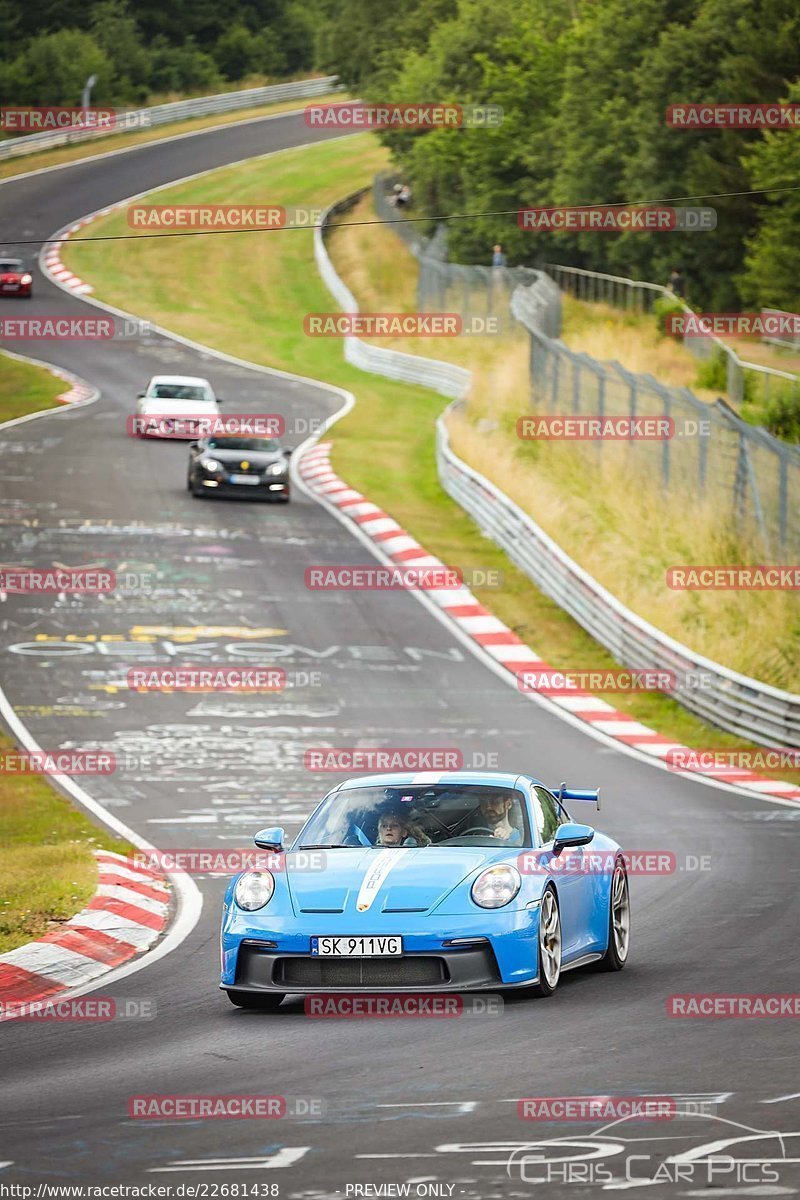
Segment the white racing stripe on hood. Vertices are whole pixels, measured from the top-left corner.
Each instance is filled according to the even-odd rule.
[[[412,847],[403,847],[383,849],[371,864],[364,877],[357,898],[356,907],[359,912],[367,911],[372,905],[392,867],[398,864],[403,856],[408,854]]]

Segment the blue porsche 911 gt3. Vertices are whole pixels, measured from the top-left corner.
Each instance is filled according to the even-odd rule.
[[[226,892],[221,933],[222,986],[235,1006],[274,1010],[287,993],[453,991],[523,988],[542,996],[553,994],[562,972],[591,963],[614,972],[626,965],[630,939],[630,897],[624,856],[618,844],[590,826],[573,822],[564,804],[570,801],[599,801],[599,790],[549,789],[531,776],[481,772],[367,775],[336,785],[321,802],[288,849],[281,828],[263,830],[254,836],[256,846],[268,852],[268,868],[246,871],[233,878]]]

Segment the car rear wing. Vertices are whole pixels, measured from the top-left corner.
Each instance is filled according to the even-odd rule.
[[[560,802],[575,801],[590,802],[596,804],[597,811],[600,811],[601,806],[600,801],[600,789],[581,789],[567,788],[566,783],[562,782],[559,788],[555,793],[556,797]]]

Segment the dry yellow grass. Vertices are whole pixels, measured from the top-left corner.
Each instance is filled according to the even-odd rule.
[[[563,295],[564,327],[563,340],[572,349],[586,353],[602,361],[615,359],[632,372],[653,374],[660,382],[691,389],[699,399],[712,402],[719,396],[728,399],[726,390],[701,388],[694,383],[700,361],[680,340],[660,335],[655,316],[625,312],[606,304],[585,302]],[[724,342],[734,350],[742,361],[769,366],[783,371],[800,373],[800,351],[782,348],[750,338],[724,337]]]
[[[733,537],[724,517],[712,504],[703,504],[689,485],[682,505],[673,495],[667,508],[650,460],[632,472],[628,451],[605,444],[601,459],[595,445],[521,442],[516,435],[516,418],[530,412],[527,335],[501,337],[380,340],[380,344],[458,363],[473,371],[473,385],[467,406],[450,416],[449,427],[454,451],[501,486],[560,546],[633,611],[697,652],[776,686],[795,689],[800,655],[800,607],[793,593],[675,592],[665,587],[666,568],[685,563],[727,564],[758,561],[758,554]],[[651,373],[662,381],[691,387],[697,362],[680,344],[659,336],[653,318],[629,316],[607,307],[566,299],[564,341],[598,359],[615,359],[631,371]],[[377,224],[334,232],[331,243],[337,267],[365,311],[411,311],[415,306],[416,262],[391,230]],[[370,198],[366,196],[344,224],[374,216]],[[713,400],[717,393],[697,393],[702,398]],[[541,654],[548,650],[534,641]]]
[[[589,303],[563,295],[564,330],[561,338],[570,349],[585,353],[600,361],[616,361],[631,372],[652,375],[662,383],[691,389],[699,399],[712,402],[722,393],[715,390],[696,388],[695,382],[699,361],[680,341],[660,334],[655,318],[649,315],[630,314],[605,304]]]

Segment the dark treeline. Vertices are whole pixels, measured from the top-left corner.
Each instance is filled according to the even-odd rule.
[[[87,75],[98,74],[93,104],[142,104],[155,94],[211,91],[257,74],[273,77],[315,69],[337,72],[354,93],[373,100],[500,104],[506,116],[501,126],[384,135],[413,189],[417,213],[486,213],[529,205],[591,204],[690,196],[717,209],[719,226],[712,234],[523,233],[513,217],[479,217],[450,223],[452,258],[487,263],[493,243],[502,242],[510,263],[562,262],[665,282],[674,264],[683,268],[693,305],[720,310],[766,305],[796,310],[800,296],[800,191],[709,198],[713,195],[800,185],[800,131],[683,131],[665,125],[666,106],[690,101],[800,101],[800,5],[797,0],[469,0],[230,0],[80,0],[0,0],[0,35],[4,44],[0,104],[77,104]]]
[[[91,97],[94,105],[129,105],[147,102],[154,94],[211,92],[252,75],[278,77],[311,70],[314,57],[315,17],[304,0],[195,0],[57,0],[0,0],[0,40],[4,46],[0,78],[0,103],[20,105],[79,104],[83,85],[92,73],[99,77]]]
[[[800,131],[684,131],[666,126],[666,106],[691,101],[800,101],[800,6],[796,0],[457,0],[405,0],[398,7],[379,0],[337,0],[327,6],[337,12],[318,41],[319,65],[338,71],[357,93],[373,100],[432,100],[502,105],[506,116],[500,128],[386,135],[413,189],[418,213],[481,213],[530,205],[588,204],[695,196],[718,211],[715,233],[553,234],[522,232],[513,218],[486,217],[450,223],[451,258],[487,263],[493,243],[501,241],[511,263],[555,261],[665,282],[673,265],[682,266],[692,303],[718,311],[765,304],[795,311],[800,297],[800,192],[706,199],[709,195],[800,184]]]

